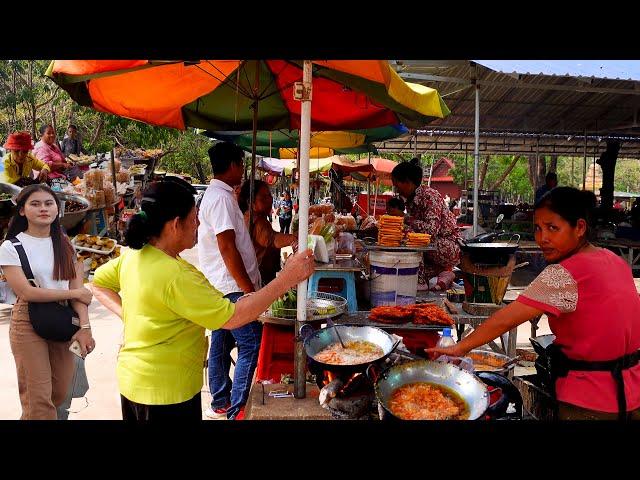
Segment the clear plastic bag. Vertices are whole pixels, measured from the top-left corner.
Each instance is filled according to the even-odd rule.
[[[351,254],[355,254],[355,239],[353,235],[349,233],[342,232],[338,237],[336,253]]]

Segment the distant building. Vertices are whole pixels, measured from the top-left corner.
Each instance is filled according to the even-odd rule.
[[[445,157],[442,157],[434,163],[431,178],[431,187],[437,190],[441,194],[443,198],[447,195],[453,199],[457,199],[461,197],[461,192],[462,188],[454,182],[453,176],[450,175],[450,171],[454,166],[453,161]],[[429,183],[428,170],[424,173],[428,174],[424,179],[424,184]]]

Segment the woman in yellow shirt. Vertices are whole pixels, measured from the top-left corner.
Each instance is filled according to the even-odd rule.
[[[117,374],[124,420],[138,421],[157,420],[198,420],[202,418],[200,393],[203,383],[203,369],[206,352],[205,329],[234,329],[253,321],[291,287],[310,276],[314,268],[313,254],[309,249],[292,257],[278,277],[262,289],[241,299],[235,304],[224,298],[194,266],[181,258],[178,253],[195,245],[198,221],[192,186],[176,177],[167,177],[165,181],[152,183],[143,194],[140,212],[132,217],[124,235],[130,247],[119,257],[97,269],[94,279],[94,295],[103,305],[121,317],[124,323],[124,343],[118,355]]]
[[[3,147],[10,152],[4,158],[5,174],[5,181],[20,186],[24,186],[29,184],[47,181],[50,168],[47,164],[38,159],[29,152],[33,147],[31,136],[28,132],[15,132],[10,135]],[[32,178],[33,169],[40,171],[37,181]]]

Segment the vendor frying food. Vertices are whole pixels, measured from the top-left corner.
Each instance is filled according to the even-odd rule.
[[[547,350],[552,360],[553,393],[558,401],[558,415],[560,419],[640,419],[640,299],[628,264],[609,250],[597,247],[589,242],[591,213],[596,204],[593,193],[566,187],[558,187],[541,198],[534,208],[535,237],[549,265],[515,301],[497,312],[471,334],[453,346],[445,348],[430,348],[425,351],[463,357],[469,350],[486,343],[521,324],[544,313],[549,317],[549,325],[557,339]]]

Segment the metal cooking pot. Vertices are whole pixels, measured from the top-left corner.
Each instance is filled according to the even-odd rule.
[[[469,409],[469,420],[474,420],[480,418],[489,406],[489,393],[486,385],[474,375],[452,364],[426,360],[418,360],[393,366],[382,372],[375,382],[375,393],[381,408],[382,419],[399,419],[389,410],[389,401],[393,392],[398,388],[410,383],[425,382],[444,386],[453,390],[463,398]]]
[[[318,369],[331,371],[340,374],[351,374],[359,372],[364,372],[371,363],[376,363],[384,361],[398,346],[399,341],[395,341],[390,334],[379,328],[371,326],[361,326],[337,325],[334,327],[326,327],[307,334],[304,343],[305,351],[309,359],[309,366],[312,371],[317,371]],[[315,355],[325,348],[334,343],[340,343],[335,329],[338,329],[340,336],[344,342],[353,341],[365,341],[370,342],[380,347],[383,351],[383,355],[372,362],[352,365],[337,365],[320,362],[314,359]]]

